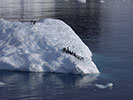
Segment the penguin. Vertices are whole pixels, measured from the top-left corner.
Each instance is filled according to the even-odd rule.
[[[37,22],[35,20],[31,20],[31,23],[34,24]]]

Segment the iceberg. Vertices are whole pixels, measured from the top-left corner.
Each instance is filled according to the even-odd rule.
[[[93,62],[91,57],[92,55],[91,51],[89,49],[76,34],[72,29],[72,28],[62,21],[58,19],[52,19],[48,18],[34,24],[32,24],[28,22],[22,22],[24,23],[19,22],[15,22],[9,21],[2,19],[0,19],[0,69],[3,70],[16,70],[20,71],[41,72],[48,72],[63,73],[84,74],[99,74],[99,71],[96,66]]]

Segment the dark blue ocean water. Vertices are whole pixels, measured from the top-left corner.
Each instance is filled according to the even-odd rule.
[[[24,72],[4,71],[0,71],[0,82],[4,82],[5,84],[0,85],[0,100],[133,100],[133,39],[133,0],[105,0],[104,3],[101,3],[100,0],[86,0],[86,3],[81,3],[76,0],[0,0],[0,17],[10,20],[29,21],[32,19],[40,20],[48,17],[53,18],[58,18],[64,21],[73,28],[73,29],[81,38],[84,42],[91,50],[93,54],[93,60],[101,73],[99,77],[91,76],[86,76],[62,74],[46,73],[32,73]],[[95,87],[94,83],[105,84],[109,82],[112,82],[114,85],[112,89],[100,89]]]

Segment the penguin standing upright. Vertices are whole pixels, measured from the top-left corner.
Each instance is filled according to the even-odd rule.
[[[36,21],[35,20],[31,20],[31,21],[32,24],[36,24]]]

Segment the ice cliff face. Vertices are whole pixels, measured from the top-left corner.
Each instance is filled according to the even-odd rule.
[[[69,26],[62,21],[57,19],[46,19],[33,25],[34,24],[28,23],[14,22],[6,21],[2,19],[0,19],[0,69],[13,70],[29,71],[36,72],[51,72],[64,73],[85,74],[92,74],[99,73],[98,69],[97,68],[93,62],[91,58],[92,54],[90,50],[75,33]],[[65,48],[69,49],[64,52],[63,53],[63,48]],[[79,59],[81,57],[84,59]]]

